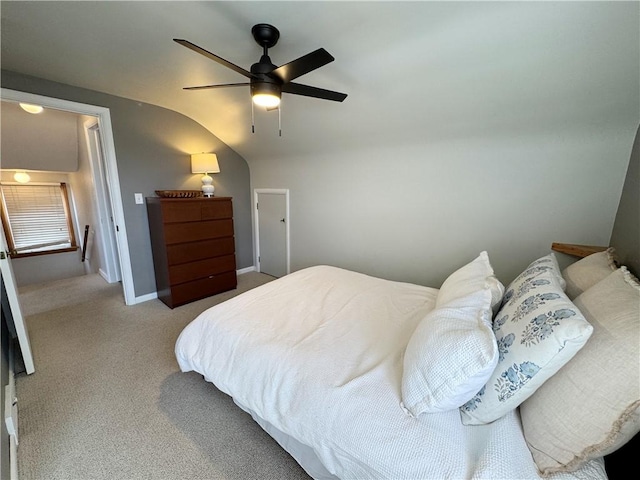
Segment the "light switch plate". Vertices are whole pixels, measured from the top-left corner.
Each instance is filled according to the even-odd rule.
[[[144,202],[142,193],[134,193],[135,203],[138,204],[143,204]]]

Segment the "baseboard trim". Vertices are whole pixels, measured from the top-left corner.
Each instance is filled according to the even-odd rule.
[[[249,267],[248,267],[237,270],[237,275],[241,275],[247,273],[256,271],[256,267],[255,266],[251,266]]]
[[[133,305],[141,303],[158,298],[157,292],[154,292],[140,296],[135,297]]]
[[[109,279],[106,273],[102,268],[99,268],[98,271],[99,275],[108,283],[110,283]]]
[[[157,292],[153,292],[148,294],[136,297],[135,297],[133,305],[141,303],[158,298]],[[241,275],[247,273],[257,271],[254,265],[249,267],[243,268],[236,271],[237,275]]]

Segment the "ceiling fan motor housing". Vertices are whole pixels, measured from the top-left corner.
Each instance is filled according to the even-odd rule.
[[[263,55],[258,63],[252,65],[250,70],[255,76],[250,79],[250,83],[251,95],[260,94],[270,94],[281,98],[281,86],[283,82],[277,77],[274,75],[269,75],[273,70],[277,68],[271,61],[268,55]]]

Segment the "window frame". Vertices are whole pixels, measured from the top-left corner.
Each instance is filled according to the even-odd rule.
[[[9,250],[8,254],[12,258],[22,258],[76,251],[80,249],[77,243],[70,202],[68,188],[66,182],[29,182],[33,186],[59,186],[71,246],[33,252],[27,252],[21,253],[16,251],[10,222],[3,195],[0,195],[0,213],[2,220],[2,224]],[[2,182],[1,186],[19,186],[19,183],[11,182]]]

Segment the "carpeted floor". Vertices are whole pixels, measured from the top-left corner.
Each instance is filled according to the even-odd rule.
[[[19,402],[19,432],[18,467],[20,480],[149,479],[153,480],[222,479],[310,479],[296,462],[227,396],[197,374],[180,372],[174,356],[175,341],[183,328],[206,308],[273,279],[257,272],[238,276],[238,289],[171,310],[157,299],[134,306],[124,306],[121,284],[108,284],[97,274],[21,288],[20,294],[33,350],[36,371],[33,375],[17,374],[16,385]]]

